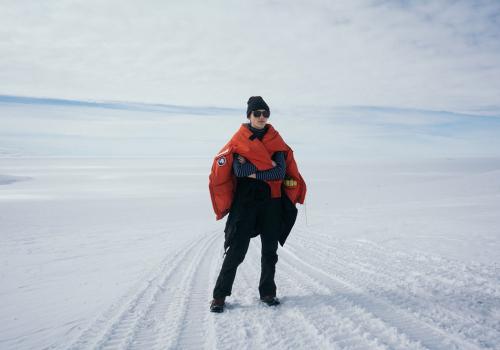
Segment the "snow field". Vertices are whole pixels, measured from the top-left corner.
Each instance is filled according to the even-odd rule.
[[[374,169],[372,165],[360,164],[349,167],[339,164],[320,165],[306,162],[304,168],[309,187],[307,211],[301,206],[297,223],[284,248],[279,247],[276,280],[282,306],[269,308],[258,301],[260,266],[259,238],[253,239],[246,258],[239,269],[226,312],[217,315],[209,312],[211,293],[222,262],[224,221],[214,221],[206,187],[208,171],[199,159],[5,159],[0,162],[5,173],[30,179],[0,186],[1,255],[0,283],[0,349],[253,349],[257,348],[276,349],[314,348],[323,349],[495,349],[500,342],[500,276],[496,252],[498,247],[498,180],[495,166],[478,166],[475,160],[468,163],[419,163]],[[336,176],[322,179],[319,175],[326,169]]]
[[[80,335],[70,348],[75,349],[141,349],[176,348],[189,349],[208,348],[227,349],[236,347],[244,349],[264,348],[377,349],[494,349],[498,338],[496,319],[487,315],[500,296],[494,269],[483,265],[467,266],[460,262],[419,254],[415,255],[391,251],[371,242],[359,241],[348,242],[329,238],[322,234],[311,232],[305,227],[299,227],[292,242],[279,252],[280,258],[277,271],[277,283],[283,305],[271,309],[258,301],[260,246],[258,239],[253,239],[245,261],[240,268],[225,314],[209,314],[208,307],[212,287],[222,260],[221,238],[217,231],[208,232],[181,249],[166,261],[135,291]],[[470,293],[476,296],[466,304],[461,294]],[[432,263],[440,262],[439,267],[432,267]]]

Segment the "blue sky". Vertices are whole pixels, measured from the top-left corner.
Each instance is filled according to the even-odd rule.
[[[263,95],[275,109],[299,106],[384,106],[455,111],[499,115],[500,108],[500,1],[334,1],[318,0],[306,1],[213,1],[209,3],[200,0],[172,1],[149,0],[67,1],[1,1],[0,22],[0,94],[100,101],[130,101],[192,106],[240,107],[250,95]]]

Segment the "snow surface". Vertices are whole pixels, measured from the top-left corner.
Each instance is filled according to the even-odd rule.
[[[29,177],[15,176],[8,175],[4,175],[0,174],[0,185],[4,185],[9,184],[20,181],[25,181],[30,179]]]
[[[440,142],[458,146],[425,158],[426,145],[417,150],[415,140],[406,141],[387,132],[399,133],[401,129],[384,128],[384,138],[396,148],[412,147],[412,157],[400,158],[401,149],[383,148],[374,141],[382,128],[357,127],[359,121],[338,126],[356,141],[354,155],[330,153],[338,141],[332,139],[328,152],[312,147],[318,137],[322,145],[336,124],[320,118],[311,123],[322,126],[316,134],[302,134],[303,119],[274,116],[272,121],[295,150],[299,166],[309,186],[306,206],[300,206],[297,224],[284,248],[280,248],[276,280],[282,304],[275,309],[259,304],[257,288],[260,270],[259,239],[254,239],[238,273],[226,312],[212,315],[208,310],[212,289],[222,261],[224,220],[215,222],[206,185],[212,158],[243,119],[225,112],[213,117],[194,113],[166,113],[71,106],[48,106],[5,104],[0,107],[0,149],[16,151],[0,159],[0,261],[0,349],[296,349],[496,349],[500,343],[500,158],[487,149],[476,157],[449,157],[460,150],[463,139],[455,134]],[[386,159],[375,159],[370,152],[385,150]],[[481,152],[482,142],[470,146]]]

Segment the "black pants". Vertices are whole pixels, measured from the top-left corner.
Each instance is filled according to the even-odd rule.
[[[248,249],[250,240],[254,232],[259,232],[262,245],[261,266],[261,273],[259,287],[260,296],[276,296],[276,285],[274,280],[275,274],[275,266],[278,260],[277,251],[281,220],[281,198],[269,198],[258,200],[253,200],[245,202],[240,201],[237,196],[235,206],[232,207],[234,222],[234,230],[229,248],[227,249],[225,258],[213,292],[213,298],[222,298],[230,295],[238,266],[243,262]]]

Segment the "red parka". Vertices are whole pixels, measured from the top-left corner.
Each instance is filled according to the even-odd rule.
[[[278,198],[282,196],[282,190],[294,205],[297,203],[303,204],[305,199],[306,189],[306,185],[304,180],[299,172],[294,158],[292,149],[287,145],[271,124],[267,124],[268,129],[261,142],[258,138],[251,139],[252,133],[245,124],[242,124],[239,129],[228,142],[214,158],[210,176],[209,177],[209,187],[213,208],[216,215],[216,220],[220,220],[228,213],[232,203],[236,185],[236,177],[232,171],[233,157],[234,153],[239,154],[255,165],[259,171],[263,171],[273,168],[272,161],[272,156],[275,152],[280,151],[284,152],[286,163],[286,172],[285,181],[279,180],[266,181],[269,185],[271,189],[271,197]]]

